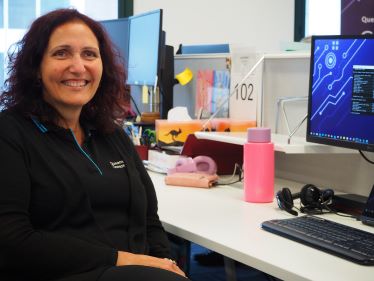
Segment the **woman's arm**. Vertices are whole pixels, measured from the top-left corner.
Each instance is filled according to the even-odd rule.
[[[165,231],[162,225],[158,215],[158,204],[156,194],[153,183],[150,177],[137,153],[134,146],[131,141],[124,132],[121,132],[123,140],[124,139],[125,143],[129,150],[131,156],[132,156],[135,167],[140,176],[140,180],[142,183],[145,189],[147,200],[147,210],[146,217],[147,239],[150,255],[157,257],[164,258],[171,258],[170,245]]]

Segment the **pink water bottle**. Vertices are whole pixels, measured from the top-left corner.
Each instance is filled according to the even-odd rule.
[[[271,141],[271,134],[269,128],[248,128],[247,141],[244,145],[243,166],[244,164],[244,197],[245,201],[259,203],[272,202],[274,197],[274,145]]]

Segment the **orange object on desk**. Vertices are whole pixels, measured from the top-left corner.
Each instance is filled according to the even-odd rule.
[[[203,126],[208,120],[200,120],[178,121],[169,121],[165,119],[160,119],[155,121],[156,138],[158,145],[163,146],[182,146],[185,142],[190,134],[203,130]],[[250,120],[237,120],[225,118],[216,118],[218,119],[213,119],[206,124],[204,130],[209,131],[213,131],[222,132],[226,131],[237,132],[241,131],[245,132],[249,128],[256,127],[256,121]]]
[[[230,119],[226,118],[215,118],[210,121],[212,131],[221,132],[229,131],[230,129]]]
[[[221,132],[246,132],[248,128],[256,127],[257,124],[255,120],[239,120],[227,118],[215,118],[210,121],[210,126],[212,130],[212,131]]]
[[[256,127],[257,124],[255,120],[240,120],[230,119],[230,132],[246,132],[248,128],[251,128]]]
[[[161,146],[169,145],[170,146],[182,146],[186,140],[189,135],[194,133],[197,131],[201,131],[206,120],[200,120],[178,121],[156,120],[155,124],[156,132],[156,137],[157,143]]]

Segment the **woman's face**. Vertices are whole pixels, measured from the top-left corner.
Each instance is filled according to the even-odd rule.
[[[41,61],[40,72],[43,88],[43,99],[61,113],[64,113],[72,110],[80,112],[83,106],[91,100],[97,91],[102,76],[103,68],[102,61],[100,55],[99,45],[96,37],[89,27],[80,21],[74,21],[62,25],[56,28],[52,33],[46,50]]]

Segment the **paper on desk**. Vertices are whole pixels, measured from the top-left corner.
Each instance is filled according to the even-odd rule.
[[[189,116],[189,115],[186,107],[174,107],[168,111],[168,115],[167,116],[168,121],[188,121],[193,119]]]

